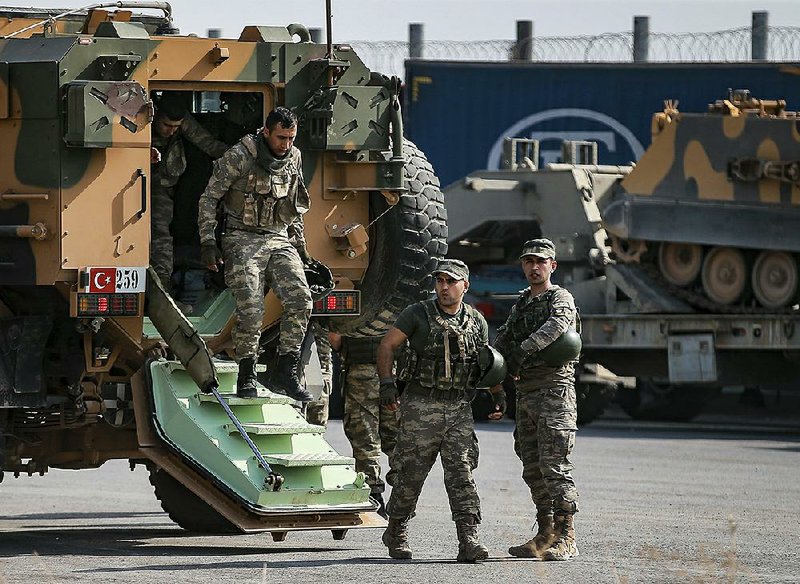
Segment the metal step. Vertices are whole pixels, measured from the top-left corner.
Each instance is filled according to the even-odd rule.
[[[325,434],[325,427],[301,422],[293,423],[289,422],[272,424],[268,423],[242,423],[242,426],[248,434],[259,435],[280,435],[304,433],[308,433]],[[228,434],[237,434],[238,430],[233,423],[222,426]]]
[[[213,365],[217,373],[238,373],[238,364],[233,361],[226,361],[215,359],[213,361]],[[264,372],[267,370],[266,365],[262,364],[256,364],[256,372]]]
[[[269,465],[281,465],[287,467],[320,466],[323,465],[354,465],[355,461],[353,458],[340,455],[335,452],[321,452],[319,453],[277,454],[262,453]]]
[[[226,402],[231,406],[261,405],[266,404],[293,404],[297,402],[293,399],[261,388],[259,390],[258,397],[252,398],[239,398],[233,393],[220,393]],[[213,394],[198,393],[198,398],[200,402],[209,402],[218,403]]]

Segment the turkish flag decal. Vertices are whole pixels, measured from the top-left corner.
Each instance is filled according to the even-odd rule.
[[[116,268],[91,268],[89,271],[89,293],[114,293],[116,289],[116,276],[117,272]]]

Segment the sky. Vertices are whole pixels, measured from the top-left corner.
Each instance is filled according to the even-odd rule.
[[[800,1],[796,0],[618,0],[333,0],[333,42],[395,40],[407,40],[409,23],[423,23],[425,40],[489,40],[512,39],[516,37],[516,20],[533,20],[535,36],[572,36],[631,31],[634,16],[649,16],[651,32],[708,32],[750,26],[753,11],[768,11],[770,26],[800,26]],[[220,28],[224,38],[236,38],[246,24],[281,25],[298,22],[310,28],[325,28],[325,0],[172,0],[173,16],[182,33],[205,34],[208,28]],[[54,0],[37,6],[76,8],[88,5],[87,1]],[[0,0],[0,6],[31,6],[31,1]]]

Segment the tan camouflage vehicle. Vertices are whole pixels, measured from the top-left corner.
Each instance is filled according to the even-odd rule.
[[[584,362],[599,364],[620,376],[636,378],[636,388],[618,392],[622,407],[636,419],[687,420],[698,414],[722,386],[795,386],[800,379],[797,355],[800,348],[798,300],[800,237],[800,144],[797,112],[787,111],[785,101],[756,99],[747,90],[738,90],[709,105],[707,112],[679,112],[675,101],[666,101],[664,110],[653,115],[653,141],[636,165],[624,167],[598,164],[596,143],[577,141],[563,143],[563,161],[536,168],[538,142],[524,138],[507,140],[504,170],[476,172],[446,189],[451,249],[476,264],[492,264],[498,256],[515,260],[521,243],[502,240],[523,232],[527,238],[545,234],[555,241],[558,263],[557,282],[571,290],[581,311]],[[588,422],[604,408],[603,376],[584,370],[577,379],[579,421]]]
[[[378,524],[367,486],[350,458],[339,455],[324,441],[324,428],[307,424],[288,398],[261,388],[259,398],[241,400],[233,392],[237,366],[230,358],[234,302],[220,279],[200,265],[196,218],[198,199],[212,170],[210,158],[186,143],[187,169],[175,189],[173,296],[149,276],[151,137],[154,100],[165,91],[181,95],[194,118],[216,138],[230,144],[258,129],[266,113],[279,104],[294,109],[300,120],[297,144],[303,153],[304,175],[313,202],[305,220],[309,252],[333,271],[335,290],[315,303],[314,312],[330,329],[356,336],[381,334],[399,310],[429,289],[428,273],[446,250],[446,220],[439,183],[423,154],[403,138],[398,81],[370,71],[348,45],[314,44],[304,26],[246,26],[237,39],[179,36],[166,2],[114,2],[79,11],[0,9],[0,270],[0,476],[44,473],[50,468],[87,469],[116,458],[146,465],[162,505],[182,527],[197,531],[269,531],[279,540],[291,529],[330,529],[341,538],[348,528]],[[272,294],[266,297],[263,344],[273,344],[281,307]],[[178,310],[176,302],[193,307],[188,317]],[[153,15],[134,14],[130,9],[155,9]]]

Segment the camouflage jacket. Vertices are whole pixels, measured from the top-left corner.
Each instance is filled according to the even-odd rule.
[[[151,140],[152,146],[161,153],[161,161],[153,165],[152,176],[153,184],[162,187],[174,187],[187,168],[183,138],[187,139],[201,150],[213,158],[220,158],[228,148],[226,144],[214,138],[191,114],[187,113],[184,117],[180,129],[168,138],[161,136],[154,132]]]
[[[570,327],[575,328],[577,323],[577,310],[571,293],[560,286],[554,285],[539,296],[532,297],[530,287],[524,290],[513,307],[507,320],[498,330],[494,345],[508,360],[516,346],[523,352],[519,374],[518,387],[522,389],[535,389],[549,386],[561,382],[571,382],[574,378],[574,361],[560,367],[549,367],[535,354],[558,338]]]
[[[440,315],[436,306],[436,300],[429,300],[419,303],[424,307],[430,331],[424,350],[418,354],[408,343],[403,347],[398,357],[397,376],[399,380],[416,384],[426,389],[449,390],[453,389],[460,390],[474,389],[479,377],[477,362],[478,348],[485,343],[479,321],[484,317],[471,306],[465,303],[463,307],[462,317],[456,322],[451,318],[448,322]]]
[[[228,229],[238,229],[265,234],[272,233],[287,235],[292,239],[295,246],[305,246],[302,217],[310,208],[310,198],[302,176],[302,160],[300,151],[295,146],[285,158],[273,160],[268,171],[257,158],[259,153],[257,136],[247,135],[215,162],[213,174],[199,202],[198,221],[201,244],[214,240],[217,221],[216,213],[219,202],[223,201]]]

